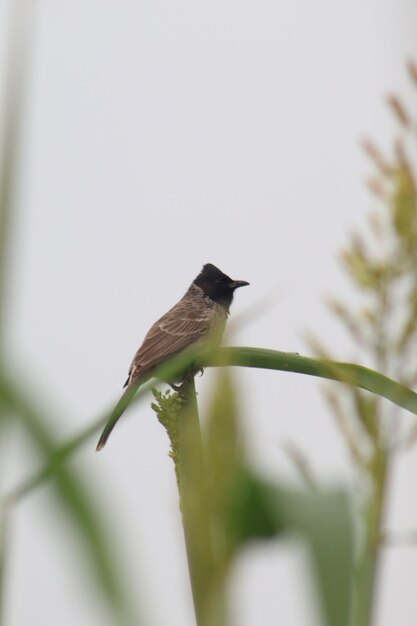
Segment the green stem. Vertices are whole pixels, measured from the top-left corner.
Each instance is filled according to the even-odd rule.
[[[389,451],[381,440],[374,454],[372,471],[373,487],[373,492],[370,498],[365,517],[366,531],[364,546],[361,554],[355,584],[355,605],[354,626],[372,626],[374,619],[375,601],[380,569],[381,541],[382,529],[387,498],[387,491],[389,456]]]
[[[5,87],[4,92],[3,117],[1,121],[0,152],[0,342],[3,350],[6,331],[6,326],[5,322],[6,314],[5,308],[9,301],[8,295],[9,281],[9,254],[12,242],[12,218],[15,218],[15,195],[19,161],[20,135],[25,103],[25,94],[28,84],[28,78],[31,56],[31,47],[35,23],[37,2],[12,2],[10,9],[8,36],[9,43],[6,52],[7,58]]]
[[[369,549],[367,544],[363,550],[355,577],[354,600],[354,613],[353,626],[370,626],[372,618],[373,610],[374,587],[376,564],[374,556]]]
[[[175,451],[178,461],[178,484],[190,578],[197,624],[199,626],[224,626],[226,622],[224,614],[224,589],[214,578],[213,550],[210,517],[210,509],[204,449],[200,426],[194,379],[192,378],[184,384],[182,392],[187,400],[178,422],[179,434],[177,445],[179,449]]]
[[[298,373],[335,380],[360,387],[389,400],[417,415],[417,394],[412,390],[377,372],[359,365],[304,357],[295,353],[288,353],[267,349],[243,347],[231,347],[212,352],[197,360],[200,366],[238,366]],[[96,430],[105,423],[109,416],[109,411],[107,413],[88,426],[77,435],[56,449],[53,459],[26,481],[16,488],[13,499],[20,499],[39,486],[57,470],[57,460],[62,464],[91,437]],[[163,379],[178,379],[183,370],[192,366],[195,356],[191,354],[186,357],[182,355],[163,365],[156,373],[156,377]],[[131,402],[132,406],[142,399],[155,383],[152,379],[140,388]],[[125,398],[117,404],[112,414],[116,420],[128,406]],[[0,391],[9,387],[10,381],[3,376],[0,380]],[[25,390],[15,389],[18,395],[25,396]],[[20,417],[20,412],[16,411],[16,416]]]
[[[182,392],[185,398],[186,402],[178,423],[178,451],[173,450],[178,460],[178,483],[180,506],[182,512],[184,533],[191,586],[196,617],[197,626],[206,626],[206,594],[211,580],[211,539],[208,524],[207,512],[200,506],[202,492],[206,487],[206,482],[202,443],[194,377],[184,384]]]
[[[210,366],[236,366],[277,370],[304,374],[338,381],[364,389],[387,399],[417,415],[417,394],[407,387],[369,368],[355,364],[301,356],[297,353],[282,352],[274,350],[248,347],[231,347],[221,349],[205,354],[198,364],[203,367]]]

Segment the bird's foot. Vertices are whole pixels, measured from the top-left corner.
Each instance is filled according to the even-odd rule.
[[[197,370],[191,370],[185,374],[185,375],[181,384],[179,384],[169,383],[170,387],[177,393],[178,393],[183,396],[184,386],[186,385],[192,381],[194,377],[198,374],[201,376],[204,372],[204,368],[200,368]]]

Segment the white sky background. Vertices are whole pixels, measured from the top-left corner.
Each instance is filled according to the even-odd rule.
[[[417,57],[417,4],[412,0],[379,0],[347,3],[214,0],[204,3],[181,0],[126,1],[40,1],[29,96],[16,244],[13,351],[35,387],[38,383],[57,410],[55,429],[63,439],[89,423],[119,395],[132,356],[151,323],[180,298],[204,262],[213,262],[233,277],[250,281],[251,287],[237,292],[232,317],[273,290],[277,295],[276,308],[236,333],[232,343],[306,352],[301,333],[310,328],[345,360],[354,356],[340,329],[326,314],[321,297],[330,291],[347,292],[335,257],[352,228],[360,225],[373,202],[363,186],[369,167],[359,148],[359,139],[367,133],[388,147],[395,131],[383,100],[388,91],[410,94],[404,63],[409,56]],[[173,470],[166,436],[146,404],[120,423],[103,453],[95,455],[93,439],[77,456],[77,465],[91,478],[104,514],[117,537],[130,586],[140,592],[153,626],[185,626],[193,623]],[[43,624],[104,626],[107,622],[80,569],[63,517],[50,507],[45,488],[19,507],[11,551],[6,625]],[[242,381],[241,406],[256,465],[278,479],[294,479],[294,473],[279,444],[293,439],[306,453],[323,482],[337,484],[350,480],[346,452],[322,401],[319,381],[288,374],[240,371],[235,374]],[[238,565],[233,582],[235,624],[245,626],[285,624],[310,626],[311,594],[304,571],[305,557],[299,547],[280,543],[248,552]],[[409,547],[390,552],[384,562],[378,626],[415,624],[417,551]],[[414,476],[417,469],[415,452],[398,462],[393,483],[391,522],[397,528],[417,526]],[[199,381],[201,404],[216,373],[209,370]],[[26,475],[31,465],[21,453],[13,474]]]

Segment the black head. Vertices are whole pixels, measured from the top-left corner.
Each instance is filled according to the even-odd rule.
[[[194,284],[198,285],[204,292],[209,297],[220,304],[228,311],[233,298],[234,290],[243,286],[249,285],[247,281],[234,280],[219,270],[218,268],[211,264],[205,264],[199,274],[194,281]]]

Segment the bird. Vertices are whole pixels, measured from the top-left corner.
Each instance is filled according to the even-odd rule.
[[[118,406],[127,393],[153,376],[153,371],[165,361],[189,349],[204,348],[204,346],[216,347],[220,344],[233,299],[234,293],[237,288],[249,285],[247,281],[232,279],[211,263],[206,263],[193,281],[183,297],[166,313],[152,325],[132,360],[124,387],[127,388],[117,406]],[[100,451],[105,445],[114,427],[123,412],[115,409],[106,424],[95,450]]]

